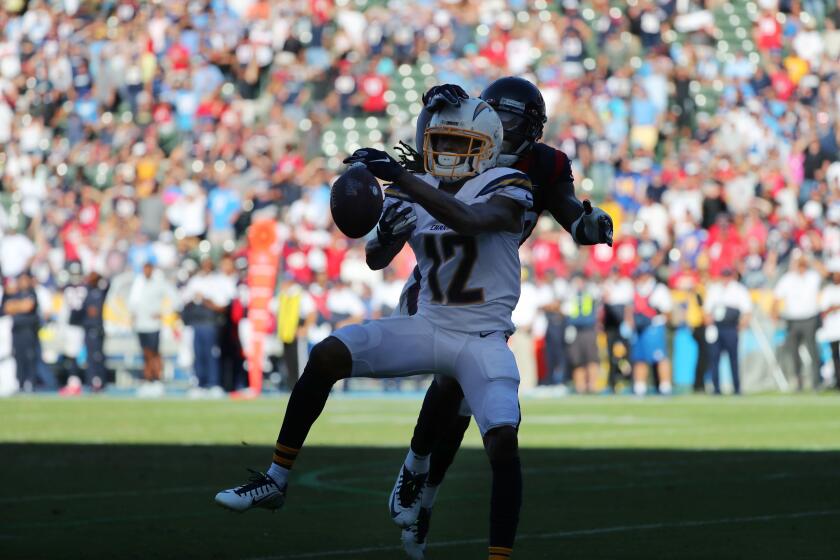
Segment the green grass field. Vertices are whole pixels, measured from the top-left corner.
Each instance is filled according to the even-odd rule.
[[[378,560],[402,558],[398,530],[388,519],[386,499],[407,446],[420,399],[332,399],[295,466],[286,509],[273,515],[262,510],[236,516],[213,505],[214,492],[246,479],[246,467],[265,469],[286,402],[272,397],[249,402],[145,401],[102,397],[68,401],[51,398],[14,398],[0,402],[0,558],[228,558],[263,559],[332,558]],[[524,400],[521,437],[525,498],[515,559],[826,559],[840,556],[840,395],[764,396],[719,399],[696,397],[638,400],[619,397]],[[432,524],[428,559],[485,559],[490,476],[474,426],[440,493]]]

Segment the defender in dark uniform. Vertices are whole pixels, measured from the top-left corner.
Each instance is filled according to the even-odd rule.
[[[87,292],[82,305],[83,317],[81,321],[84,332],[84,339],[87,356],[87,366],[85,376],[85,384],[94,391],[100,391],[104,386],[106,378],[104,347],[104,333],[103,310],[108,288],[108,282],[97,273],[92,271],[87,279]]]
[[[506,77],[494,81],[479,96],[496,110],[504,126],[504,141],[498,165],[512,167],[527,174],[533,184],[534,202],[532,209],[526,213],[526,225],[521,243],[529,237],[542,213],[546,211],[569,232],[579,245],[612,244],[612,219],[604,212],[576,198],[570,160],[565,153],[537,141],[541,137],[546,119],[545,103],[538,88],[529,81],[515,77]],[[400,491],[399,499],[403,501],[421,500],[420,513],[415,523],[403,532],[402,538],[405,550],[412,557],[422,557],[433,503],[439,485],[459,448],[472,414],[463,404],[463,394],[458,383],[438,375],[427,391],[412,438],[410,453],[429,465],[425,484],[411,492]],[[493,465],[494,475],[493,493],[498,497],[491,508],[490,558],[508,558],[512,549],[516,532],[522,492],[521,469],[517,457],[515,464]],[[418,119],[416,145],[419,149],[422,145],[426,125],[435,111],[448,104],[457,104],[468,95],[457,85],[434,86],[423,97],[425,107]],[[417,309],[416,299],[420,277],[416,268],[403,292],[399,312],[412,315]],[[403,144],[403,164],[412,170],[422,172],[422,158],[416,157],[418,152]]]
[[[28,273],[23,273],[16,278],[7,280],[2,306],[3,314],[12,316],[12,342],[18,380],[22,391],[31,393],[35,387],[41,356],[41,349],[38,334],[40,327],[40,320],[37,297],[31,278]]]

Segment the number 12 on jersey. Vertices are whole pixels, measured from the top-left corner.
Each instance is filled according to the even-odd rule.
[[[484,288],[477,288],[467,289],[466,287],[478,255],[477,243],[475,237],[457,234],[445,234],[443,235],[426,235],[424,239],[424,249],[427,256],[433,262],[429,276],[429,284],[432,295],[432,302],[445,305],[466,305],[484,302]],[[456,247],[461,247],[460,258],[447,284],[445,294],[441,289],[441,280],[447,281],[439,276],[441,265],[456,257]]]

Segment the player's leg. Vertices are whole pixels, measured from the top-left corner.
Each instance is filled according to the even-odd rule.
[[[444,426],[448,426],[457,415],[463,395],[460,387],[454,379],[444,376],[436,375],[426,394],[416,423],[411,442],[411,450],[422,456],[429,456]]]
[[[469,426],[472,413],[466,401],[462,399],[459,405],[457,414],[450,418],[449,424],[442,427],[435,442],[430,459],[430,465],[429,476],[427,485],[439,486],[442,482],[448,469],[451,465],[461,445],[465,433]]]
[[[460,384],[482,434],[492,471],[492,487],[490,513],[489,556],[491,560],[509,559],[514,545],[522,499],[522,478],[518,447],[518,428],[520,417],[518,398],[519,375],[516,363],[503,335],[499,333],[485,338],[471,337],[459,355],[456,365],[456,370]]]
[[[257,506],[275,509],[282,506],[289,473],[312,425],[319,416],[335,383],[350,376],[387,377],[424,373],[435,369],[435,354],[427,350],[434,339],[434,330],[426,319],[411,317],[396,317],[347,326],[334,332],[332,336],[315,346],[300,378],[292,391],[276,445],[272,463],[266,475],[258,475],[251,483],[219,493],[216,498],[218,503],[228,508],[243,511]]]
[[[432,447],[432,452],[429,458],[429,467],[428,476],[420,498],[420,507],[417,518],[411,525],[402,531],[402,540],[404,549],[411,559],[423,559],[424,555],[428,533],[430,529],[431,515],[439,490],[440,486],[460,447],[465,433],[469,425],[472,414],[466,402],[462,400],[457,413],[450,421],[449,425],[443,425],[439,431]],[[449,378],[441,376],[445,383],[458,384]],[[458,392],[462,395],[459,385]]]
[[[457,381],[449,377],[437,375],[427,391],[420,411],[406,459],[401,467],[389,501],[389,510],[395,523],[407,530],[411,529],[421,512],[416,506],[405,507],[421,499],[421,491],[426,504],[420,503],[420,507],[432,508],[437,491],[437,487],[458,449],[469,421],[467,416],[466,424],[462,428],[463,421],[458,421],[463,394]],[[438,480],[432,488],[428,488],[431,463],[435,462],[435,475]],[[453,427],[462,431],[441,442],[441,438]],[[404,535],[404,539],[409,538],[417,541],[417,535]],[[424,484],[419,486],[414,482],[422,479]]]
[[[484,435],[484,442],[492,470],[492,487],[490,513],[489,560],[505,560],[511,556],[515,540],[522,501],[522,475],[518,449],[518,435],[516,427],[507,425],[491,429]]]
[[[458,421],[460,407],[463,396],[460,386],[453,378],[437,375],[427,391],[415,428],[406,458],[399,472],[389,500],[389,511],[394,522],[404,529],[403,540],[409,554],[408,547],[425,546],[425,534],[416,527],[419,516],[429,517],[437,494],[437,488],[446,470],[453,460],[469,421],[469,416],[465,425]],[[460,434],[441,442],[440,437],[453,427],[462,430]],[[429,479],[432,462],[435,468],[435,475],[439,480],[430,489]],[[425,531],[429,531],[427,518]]]
[[[302,375],[292,391],[275,448],[271,465],[266,474],[255,473],[249,482],[240,486],[219,492],[214,500],[222,506],[240,512],[256,507],[279,509],[284,504],[289,473],[312,425],[323,410],[330,392],[335,382],[350,376],[352,363],[350,351],[342,341],[332,336],[315,345]]]

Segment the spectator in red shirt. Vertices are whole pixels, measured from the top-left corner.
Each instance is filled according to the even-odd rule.
[[[486,59],[489,65],[495,67],[507,67],[507,45],[508,39],[504,31],[497,27],[494,27],[488,40],[483,47],[479,50],[479,54]]]
[[[613,247],[614,256],[614,263],[618,268],[620,277],[628,277],[632,276],[636,269],[638,262],[638,241],[635,237],[627,236],[623,236]]]
[[[783,101],[787,101],[793,93],[796,87],[786,70],[781,67],[775,67],[770,76],[773,89],[779,99]]]
[[[88,185],[82,188],[81,201],[81,206],[78,212],[78,227],[85,236],[89,236],[95,233],[99,225],[100,207],[96,199],[97,191]]]
[[[377,59],[370,62],[366,73],[359,77],[358,82],[358,94],[361,100],[360,105],[361,109],[364,113],[379,114],[384,114],[387,108],[388,104],[385,98],[385,94],[388,88],[388,82],[385,76],[380,75],[377,71]]]
[[[597,276],[601,278],[607,277],[613,268],[616,261],[615,256],[615,248],[602,244],[588,247],[588,257],[584,266],[584,273],[588,276]],[[635,249],[633,253],[635,256]]]
[[[543,279],[548,271],[552,271],[557,276],[564,277],[567,271],[557,239],[550,237],[539,237],[535,238],[531,249],[534,272],[537,279]]]
[[[780,50],[782,47],[782,26],[776,18],[775,10],[766,10],[756,21],[754,33],[754,39],[758,49],[764,52],[775,50]]]
[[[167,57],[171,65],[172,70],[179,71],[186,71],[190,66],[190,51],[180,40],[175,40],[171,45],[167,51]],[[180,38],[173,28],[173,37],[176,39]]]
[[[723,213],[717,217],[717,221],[709,230],[709,236],[706,242],[706,250],[709,260],[709,271],[711,276],[715,277],[720,276],[723,269],[735,269],[738,265],[741,258],[746,252],[746,245],[740,233],[732,224],[729,214]]]

